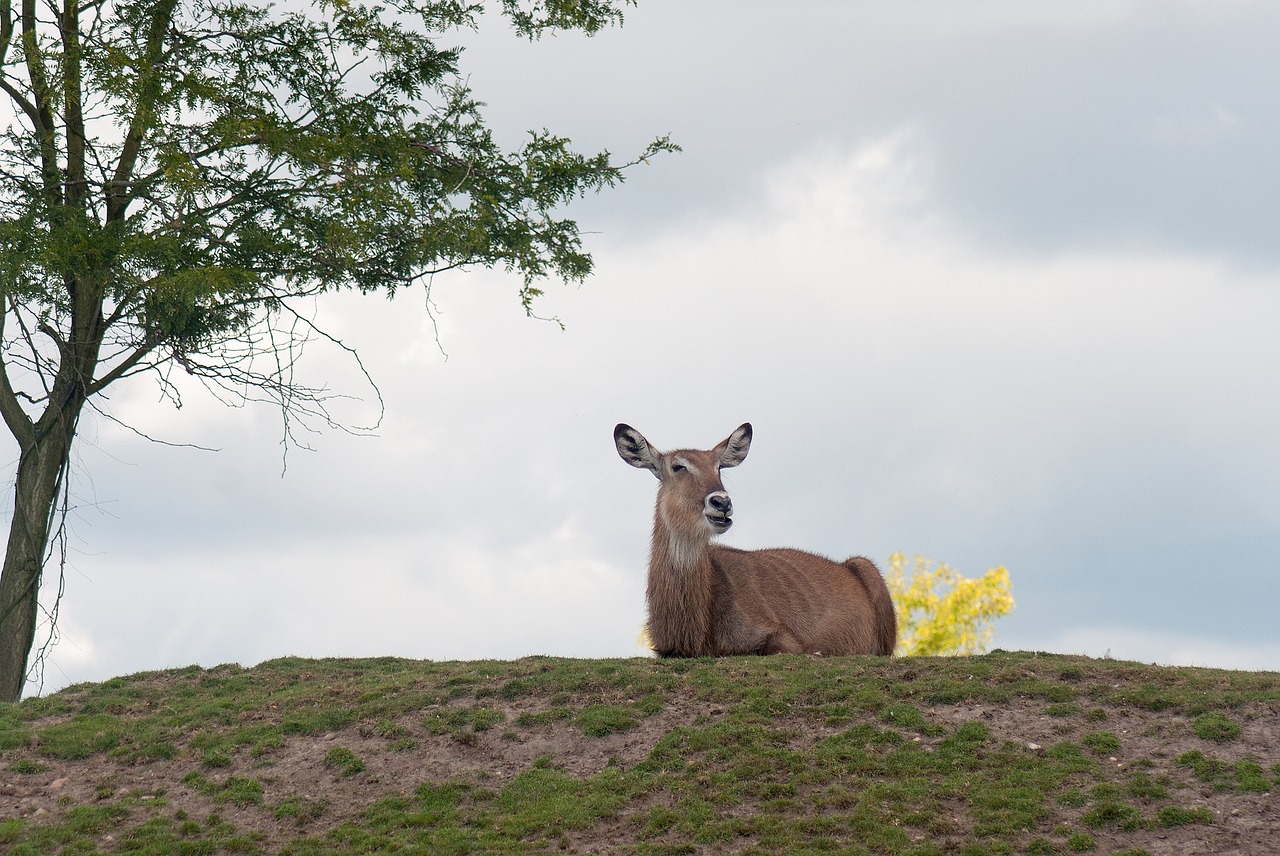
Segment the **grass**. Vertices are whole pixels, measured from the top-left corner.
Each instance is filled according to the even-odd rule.
[[[324,762],[325,766],[336,769],[338,775],[345,777],[354,775],[365,770],[365,762],[351,750],[345,747],[334,747],[325,753]]]
[[[0,774],[37,794],[19,816],[0,821],[0,850],[10,853],[285,853],[297,856],[369,852],[438,853],[612,852],[642,854],[723,851],[875,854],[1141,852],[1153,835],[1191,835],[1220,821],[1206,798],[1244,810],[1280,785],[1280,755],[1241,751],[1251,719],[1280,713],[1280,674],[1155,667],[1075,657],[1000,652],[980,657],[903,659],[770,657],[673,661],[550,659],[440,663],[399,660],[275,660],[247,670],[233,665],[138,674],[0,708]],[[40,789],[69,770],[85,786],[58,794]],[[1037,744],[1018,729],[1037,729]]]
[[[1228,718],[1222,713],[1217,711],[1211,711],[1197,717],[1193,723],[1193,728],[1196,735],[1202,739],[1220,742],[1228,742],[1241,735],[1242,727]]]

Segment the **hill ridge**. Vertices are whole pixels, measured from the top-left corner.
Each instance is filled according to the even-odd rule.
[[[564,852],[594,853],[805,852],[882,853],[1271,853],[1280,823],[1280,674],[1149,665],[1062,655],[1000,651],[978,657],[904,658],[774,656],[692,660],[527,658],[511,661],[281,658],[248,669],[233,665],[140,673],[0,707],[0,845],[13,854],[64,852],[329,854],[367,852],[439,853]]]

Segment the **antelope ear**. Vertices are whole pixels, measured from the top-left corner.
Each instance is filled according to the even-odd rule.
[[[747,457],[752,438],[752,426],[748,423],[744,423],[735,430],[730,436],[715,447],[712,451],[718,456],[721,468],[727,468],[737,466]]]
[[[658,476],[659,472],[658,458],[644,437],[631,426],[620,423],[614,428],[614,439],[617,450],[621,458],[632,466],[649,470]]]

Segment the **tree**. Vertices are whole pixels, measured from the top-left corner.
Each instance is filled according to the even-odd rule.
[[[902,553],[894,553],[886,579],[897,612],[899,635],[898,654],[905,656],[972,654],[984,652],[992,636],[990,621],[1009,612],[1014,605],[1008,572],[1003,566],[989,569],[981,578],[966,578],[943,562],[934,567],[932,562],[917,555],[909,580],[906,574],[907,561]]]
[[[349,0],[305,0],[276,7],[266,0],[32,0],[0,0],[0,85],[12,110],[0,149],[0,412],[18,445],[13,512],[0,582],[0,700],[18,699],[35,639],[42,572],[53,561],[67,506],[68,462],[81,414],[115,384],[148,372],[173,396],[172,371],[184,372],[241,400],[268,400],[282,407],[287,435],[299,420],[331,425],[324,390],[297,385],[291,371],[306,339],[319,335],[297,303],[340,288],[391,294],[447,268],[501,265],[524,278],[519,298],[530,313],[542,278],[582,279],[592,270],[575,222],[558,214],[565,202],[619,182],[624,168],[675,146],[660,137],[629,163],[616,163],[607,151],[586,157],[550,131],[531,132],[516,152],[495,144],[478,102],[459,76],[460,49],[438,45],[441,39],[478,25],[484,5],[460,0],[387,0],[385,7]],[[496,11],[522,36],[533,39],[554,28],[593,33],[621,21],[627,0],[499,0]]]

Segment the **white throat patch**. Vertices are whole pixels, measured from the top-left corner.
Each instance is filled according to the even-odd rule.
[[[669,550],[672,563],[676,570],[686,571],[694,567],[707,547],[707,541],[696,538],[681,538],[674,533],[670,533],[669,542]]]

